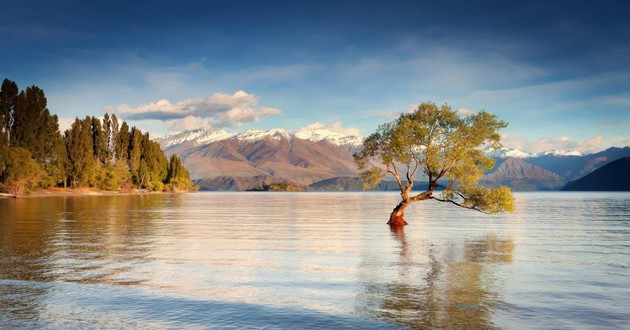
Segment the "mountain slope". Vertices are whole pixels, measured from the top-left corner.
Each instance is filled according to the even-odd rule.
[[[564,185],[566,181],[557,174],[546,170],[540,167],[526,163],[523,159],[509,158],[504,161],[492,172],[483,176],[479,183],[490,187],[507,186],[516,191],[549,190],[553,190],[558,189]]]
[[[567,191],[630,191],[630,157],[625,157],[614,161],[596,170],[582,178],[568,183],[561,189]]]
[[[238,178],[264,176],[270,176],[282,181],[287,181],[305,185],[328,178],[344,176],[356,176],[357,170],[352,155],[359,145],[360,138],[352,136],[343,136],[334,132],[322,129],[299,132],[293,135],[281,129],[275,129],[267,131],[249,130],[239,134],[201,134],[195,131],[188,140],[175,135],[171,140],[163,138],[160,140],[167,152],[179,154],[191,174],[191,178],[198,180],[203,178],[226,177]],[[200,143],[198,136],[210,141]]]

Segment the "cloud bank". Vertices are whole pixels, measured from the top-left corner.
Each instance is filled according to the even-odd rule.
[[[258,100],[257,96],[242,91],[238,91],[233,94],[215,93],[205,98],[187,99],[174,103],[164,99],[154,102],[131,107],[126,104],[122,104],[117,107],[106,107],[103,111],[114,113],[126,120],[155,120],[169,123],[172,128],[178,130],[189,130],[199,128],[209,129],[213,128],[234,127],[243,123],[258,122],[261,117],[280,114],[282,110],[266,107],[256,107]]]

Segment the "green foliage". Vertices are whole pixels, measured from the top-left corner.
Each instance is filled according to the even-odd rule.
[[[302,191],[305,189],[301,187],[287,182],[274,182],[269,184],[264,184],[261,186],[255,186],[254,188],[247,190],[250,191]]]
[[[65,182],[66,153],[64,144],[58,128],[58,119],[56,115],[51,115],[46,107],[47,101],[43,90],[35,86],[29,87],[25,90],[20,92],[16,84],[5,78],[0,93],[0,171],[4,168],[9,147],[20,147],[30,152],[31,156],[45,172],[38,184],[42,187],[60,184]]]
[[[159,145],[155,142],[151,140],[148,133],[139,136],[140,145],[139,165],[136,174],[136,179],[139,186],[155,191],[162,190],[164,182],[167,176],[168,168],[168,162]],[[133,157],[129,159],[132,161]]]
[[[65,131],[65,143],[68,156],[68,172],[70,177],[71,187],[76,188],[82,186],[89,186],[95,182],[97,173],[96,163],[93,152],[93,145],[91,125],[91,118],[87,117],[83,120],[76,119],[70,129]]]
[[[434,103],[421,103],[414,112],[402,114],[397,120],[379,126],[376,132],[365,138],[363,150],[354,155],[365,188],[375,187],[387,173],[395,178],[405,202],[410,202],[427,199],[449,202],[459,206],[489,213],[513,210],[513,198],[508,188],[489,189],[478,186],[477,182],[485,172],[494,166],[494,161],[483,153],[479,148],[485,145],[495,149],[501,146],[498,130],[508,126],[505,122],[498,120],[495,116],[483,111],[467,116],[460,116],[446,104],[438,106]],[[413,183],[413,179],[420,170],[429,180],[429,185],[424,193],[414,196],[409,196]],[[432,196],[436,188],[445,189],[441,197]]]
[[[15,108],[15,104],[19,90],[15,82],[5,79],[0,89],[0,172],[4,169],[6,160],[8,156],[8,152],[10,133],[13,122],[13,115]]]
[[[53,148],[48,155],[46,162],[42,166],[42,167],[46,174],[41,183],[41,187],[47,187],[60,185],[65,187],[66,182],[68,175],[67,171],[69,163],[68,156],[66,149],[65,143],[60,134],[54,137]]]
[[[145,188],[153,190],[183,190],[190,191],[198,189],[190,180],[189,174],[178,157],[172,158],[170,163],[156,142],[151,141],[148,133],[144,134],[135,127],[130,130],[126,122],[120,123],[115,115],[104,114],[103,120],[89,116],[82,120],[76,118],[70,129],[60,135],[57,116],[49,114],[46,97],[40,88],[32,86],[20,92],[16,84],[5,78],[0,89],[0,184],[5,188],[21,192],[27,188],[33,187],[66,186],[69,182],[72,187],[96,187],[107,190],[123,189],[127,191],[133,189],[133,183],[139,188]]]
[[[92,145],[94,158],[99,165],[107,163],[107,137],[105,136],[105,132],[101,123],[100,119],[95,117],[91,117]]]
[[[125,161],[129,159],[129,143],[130,137],[129,128],[126,122],[123,121],[118,132],[115,136],[115,156],[117,160],[121,160]],[[113,116],[113,123],[116,123],[117,121],[115,116]],[[115,134],[115,129],[116,125],[114,125],[113,131]]]
[[[167,185],[166,189],[170,191],[175,191],[179,190],[184,191],[195,191],[200,188],[191,182],[189,172],[184,166],[181,159],[177,155],[173,154],[170,158],[168,167],[167,176],[165,181]]]
[[[97,175],[96,186],[101,189],[106,190],[117,190],[121,188],[127,182],[131,180],[131,176],[128,170],[126,163],[122,161],[119,161],[113,164],[108,164],[97,169]]]
[[[38,184],[40,179],[44,174],[44,173],[38,163],[33,160],[30,152],[24,148],[18,147],[9,147],[7,153],[7,157],[4,170],[2,174],[2,178],[3,186],[12,194],[16,196],[24,193],[25,189],[34,187]]]

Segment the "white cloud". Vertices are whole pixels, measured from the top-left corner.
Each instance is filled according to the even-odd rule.
[[[258,100],[257,96],[242,91],[238,91],[233,94],[215,93],[205,98],[187,99],[174,103],[164,99],[134,107],[123,104],[115,108],[107,107],[103,111],[114,113],[127,120],[156,120],[169,123],[172,128],[181,129],[208,128],[234,126],[247,122],[258,122],[261,117],[280,114],[282,110],[266,107],[256,107]]]
[[[459,108],[456,111],[459,115],[463,116],[467,116],[475,114],[475,112],[466,108]]]
[[[170,123],[169,127],[173,130],[178,131],[188,131],[198,129],[203,129],[210,130],[214,128],[210,120],[200,118],[192,116],[188,116],[178,120],[174,120]]]
[[[65,117],[61,118],[58,118],[59,131],[63,134],[66,130],[70,129],[75,120],[75,118]]]

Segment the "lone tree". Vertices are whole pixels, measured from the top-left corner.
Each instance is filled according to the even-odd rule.
[[[462,117],[447,104],[438,107],[435,103],[421,103],[414,112],[402,114],[397,120],[379,126],[376,132],[365,139],[362,151],[354,155],[364,189],[374,188],[388,173],[394,177],[400,189],[402,200],[392,211],[388,224],[396,226],[406,225],[404,218],[404,210],[410,203],[425,200],[435,200],[486,213],[495,213],[503,211],[513,212],[513,197],[509,188],[501,187],[494,189],[479,186],[477,182],[485,171],[494,167],[494,160],[486,156],[480,147],[497,148],[501,146],[498,130],[507,126],[507,123],[484,111]],[[420,170],[428,179],[428,185],[425,191],[415,195],[411,194],[414,183],[414,178]],[[436,196],[433,191],[443,189],[442,193]]]

